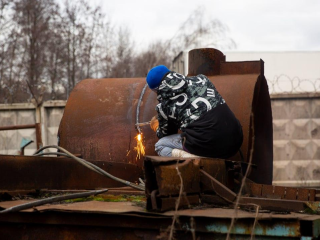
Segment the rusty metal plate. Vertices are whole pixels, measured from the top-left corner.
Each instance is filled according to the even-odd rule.
[[[294,200],[298,199],[297,198],[297,188],[286,187],[286,190],[285,199]]]
[[[199,205],[199,195],[192,195],[188,196],[182,195],[184,196],[181,196],[178,208],[179,209],[187,207],[189,207],[192,205]],[[160,206],[160,210],[162,211],[166,211],[175,209],[176,207],[177,202],[178,198],[176,197],[171,197],[169,198],[161,198],[160,201],[161,205]]]
[[[221,183],[225,185],[227,184],[227,174],[225,160],[221,159],[205,158],[201,158],[200,161],[201,168]],[[205,188],[205,186],[202,186],[202,192],[207,191],[212,191],[212,188]]]
[[[200,160],[185,160],[184,162],[176,164],[176,163],[168,165],[159,165],[154,168],[155,172],[158,189],[159,193],[159,196],[167,196],[178,195],[180,190],[181,185],[181,180],[178,174],[178,170],[180,172],[183,183],[183,192],[188,193],[200,193],[200,174],[199,176]]]
[[[257,197],[261,197],[262,193],[262,184],[260,184],[250,183],[249,186],[251,195]]]
[[[252,140],[252,134],[254,133],[254,147],[252,159],[252,163],[256,165],[256,167],[252,169],[249,178],[257,183],[266,184],[272,184],[273,164],[273,144],[272,117],[270,97],[268,91],[268,87],[265,78],[254,74],[249,75],[237,75],[215,76],[210,77],[210,79],[215,85],[217,89],[242,125],[243,131],[243,142],[241,149],[245,161],[248,162],[250,157],[250,150],[253,145]],[[241,161],[240,154],[236,154],[231,160]],[[252,123],[254,130],[252,128]]]
[[[142,90],[146,83],[145,78],[133,78],[129,79],[90,79],[84,80],[77,84],[71,93],[66,105],[59,129],[60,142],[60,146],[71,152],[80,153],[84,159],[91,160],[137,164],[139,166],[143,166],[143,159],[136,158],[137,153],[133,150],[136,144],[134,137],[138,134],[135,128],[137,104]],[[157,103],[156,94],[147,88],[142,98],[140,108],[139,121],[144,122],[149,121],[156,114],[155,107]],[[157,140],[156,136],[149,126],[141,127],[143,133],[146,150],[146,155],[155,155],[154,145]]]
[[[285,212],[297,212],[304,211],[305,209],[305,202],[301,201],[288,200],[280,199],[260,198],[241,197],[240,202],[240,203],[245,204],[255,204],[260,206],[262,210],[267,210]]]
[[[229,202],[225,200],[219,196],[217,195],[202,194],[200,195],[201,203],[205,203],[214,204],[216,206],[226,206],[230,205],[230,202]]]
[[[262,67],[260,61],[244,61],[242,62],[223,62],[221,63],[221,67],[220,74],[223,75],[246,74],[261,74],[259,73],[263,72],[263,65]]]
[[[74,160],[69,158],[57,157],[46,157],[20,156],[0,155],[0,191],[8,190],[59,189],[92,189],[110,187],[121,187],[125,185],[103,176],[85,167]],[[132,182],[138,181],[138,178],[143,176],[142,169],[132,164],[97,161],[89,161],[92,163],[115,176]]]
[[[202,169],[212,176],[223,185],[227,185],[228,180],[228,176],[227,174],[225,160],[219,159],[201,158],[200,161],[201,169]],[[214,191],[211,185],[207,185],[202,183],[200,180],[201,192],[214,192]]]
[[[309,196],[309,201],[318,201],[316,198],[316,190],[314,189],[310,189]]]
[[[262,188],[262,192],[261,196],[265,198],[273,198],[273,196],[274,186],[270,185],[263,185]]]
[[[216,49],[210,48],[204,48],[200,49],[196,49],[189,51],[189,57],[188,76],[195,76],[199,74],[203,74],[209,76],[220,75],[220,68],[221,62],[225,62],[225,57],[223,53],[220,51]]]
[[[177,212],[173,211],[165,214],[153,214],[142,212],[138,214],[114,214],[110,213],[104,214],[97,209],[96,213],[80,212],[64,212],[60,211],[18,213],[5,216],[0,214],[0,235],[5,239],[80,239],[94,239],[98,240],[103,239],[159,239],[159,236],[163,236],[163,239],[167,239],[169,233],[165,231],[172,225],[172,216],[178,213],[179,219],[175,225],[174,239],[192,239],[191,228],[197,239],[225,239],[230,225],[230,220],[234,215],[234,209],[208,208],[210,209],[196,210],[192,209],[182,210]],[[313,217],[312,219],[304,214],[293,214],[281,215],[259,213],[259,223],[256,227],[254,232],[252,228],[255,217],[255,213],[246,212],[238,210],[238,218],[232,233],[232,238],[241,239],[249,239],[253,232],[256,238],[270,239],[279,238],[301,238],[301,236],[310,236],[316,239],[319,235],[318,229],[319,217]]]
[[[240,122],[243,128],[244,140],[241,148],[245,161],[248,162],[250,157],[250,151],[253,145],[252,138],[254,132],[254,141],[253,162],[258,167],[251,170],[250,179],[258,183],[267,184],[272,184],[273,164],[273,142],[272,119],[271,103],[268,88],[264,74],[264,63],[262,60],[258,61],[234,62],[225,62],[225,56],[219,50],[215,49],[195,49],[189,52],[189,75],[203,74],[209,76],[209,78],[215,85],[217,89]],[[240,153],[231,158],[234,160],[241,161]]]
[[[311,190],[307,189],[298,188],[297,199],[297,200],[304,201],[308,201],[309,199],[309,195],[310,191]],[[312,201],[311,199],[310,201]]]
[[[284,187],[279,186],[275,186],[274,191],[274,196],[275,198],[284,199],[286,188]]]
[[[200,179],[202,184],[206,186],[206,188],[210,188],[211,187],[215,193],[225,200],[231,202],[232,202],[235,200],[236,196],[237,195],[228,188],[222,184],[213,177],[203,170],[200,170]]]

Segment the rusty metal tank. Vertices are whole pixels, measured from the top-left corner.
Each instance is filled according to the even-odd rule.
[[[156,114],[155,107],[157,103],[156,94],[147,87],[143,93],[145,85],[145,78],[138,78],[116,79],[87,79],[80,82],[74,89],[69,97],[59,129],[60,146],[89,160],[133,164],[142,167],[144,158],[138,158],[134,149],[136,142],[134,138],[137,134],[135,124],[137,120],[137,108],[140,98],[138,121],[143,122],[149,121]],[[272,161],[273,157],[272,134],[272,118],[270,98],[264,72],[263,61],[226,62],[224,54],[216,49],[196,49],[189,52],[189,75],[203,74],[208,76],[238,119],[243,127],[244,139],[242,147],[243,160],[238,153],[231,160],[249,162],[251,156],[254,166],[250,175],[251,179],[259,183],[272,184]],[[155,155],[154,145],[157,140],[156,136],[149,126],[141,127],[147,155]]]

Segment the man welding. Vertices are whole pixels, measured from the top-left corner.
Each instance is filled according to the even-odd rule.
[[[159,156],[186,157],[202,156],[206,157],[227,159],[236,154],[240,148],[243,140],[242,127],[237,119],[215,87],[206,76],[202,75],[187,77],[169,70],[166,66],[160,65],[153,68],[148,72],[146,80],[150,89],[157,93],[157,97],[159,104],[155,107],[158,115],[151,120],[150,126],[156,133],[159,139],[155,145],[155,149]],[[180,128],[181,133],[177,133]]]

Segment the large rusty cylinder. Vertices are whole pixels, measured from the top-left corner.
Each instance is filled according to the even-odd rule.
[[[135,127],[137,106],[141,93],[145,85],[145,78],[133,78],[131,79],[89,79],[81,81],[74,89],[69,97],[59,129],[60,146],[72,152],[81,154],[84,159],[101,161],[131,163],[142,167],[143,160],[136,157],[136,153],[134,149],[136,142],[134,138],[138,132]],[[255,166],[250,173],[251,180],[263,184],[271,184],[273,171],[273,140],[271,103],[268,88],[264,74],[264,61],[226,62],[223,53],[215,49],[196,49],[189,52],[189,75],[204,74],[208,76],[242,125],[244,138],[241,150],[243,158],[239,152],[230,160],[249,162],[252,154],[252,162]],[[157,103],[156,94],[147,88],[142,97],[139,118],[139,122],[147,122],[156,114],[155,107]],[[146,155],[156,155],[154,148],[157,138],[149,126],[140,127],[143,133]]]
[[[217,89],[224,99],[241,124],[243,132],[243,142],[241,149],[245,162],[249,162],[252,154],[252,163],[256,165],[256,167],[252,169],[250,177],[254,181],[264,184],[272,184],[273,164],[273,137],[271,104],[266,81],[264,77],[256,74],[245,74],[243,75],[231,75],[209,76],[209,78],[215,85]],[[233,160],[242,161],[240,152],[230,159]]]
[[[129,163],[137,165],[141,167],[143,164],[143,156],[137,159],[137,153],[134,149],[136,146],[135,136],[137,135],[137,131],[135,127],[137,106],[142,90],[146,82],[144,78],[133,78],[129,79],[89,79],[81,81],[73,90],[67,102],[64,113],[59,129],[60,146],[74,153],[80,153],[85,160],[97,160],[101,161]],[[155,107],[157,103],[156,94],[147,88],[142,97],[140,107],[139,122],[146,122],[156,115]],[[155,155],[154,145],[157,140],[156,136],[149,126],[141,127],[143,135],[143,142],[146,148],[146,154],[151,155]]]
[[[258,61],[226,62],[223,53],[216,49],[195,49],[189,52],[189,75],[205,74],[213,82],[219,92],[242,125],[243,131],[243,142],[241,149],[245,162],[249,162],[251,157],[255,167],[251,169],[249,177],[255,182],[263,184],[272,184],[273,168],[273,132],[271,103],[267,83],[264,74],[264,63],[262,60]],[[230,159],[242,162],[240,152]]]

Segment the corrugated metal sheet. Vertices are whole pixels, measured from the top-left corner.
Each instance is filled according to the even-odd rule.
[[[274,159],[273,184],[277,185],[292,186],[320,186],[320,98],[303,98],[299,98],[291,99],[290,98],[276,99],[272,99],[273,119],[274,143]]]

